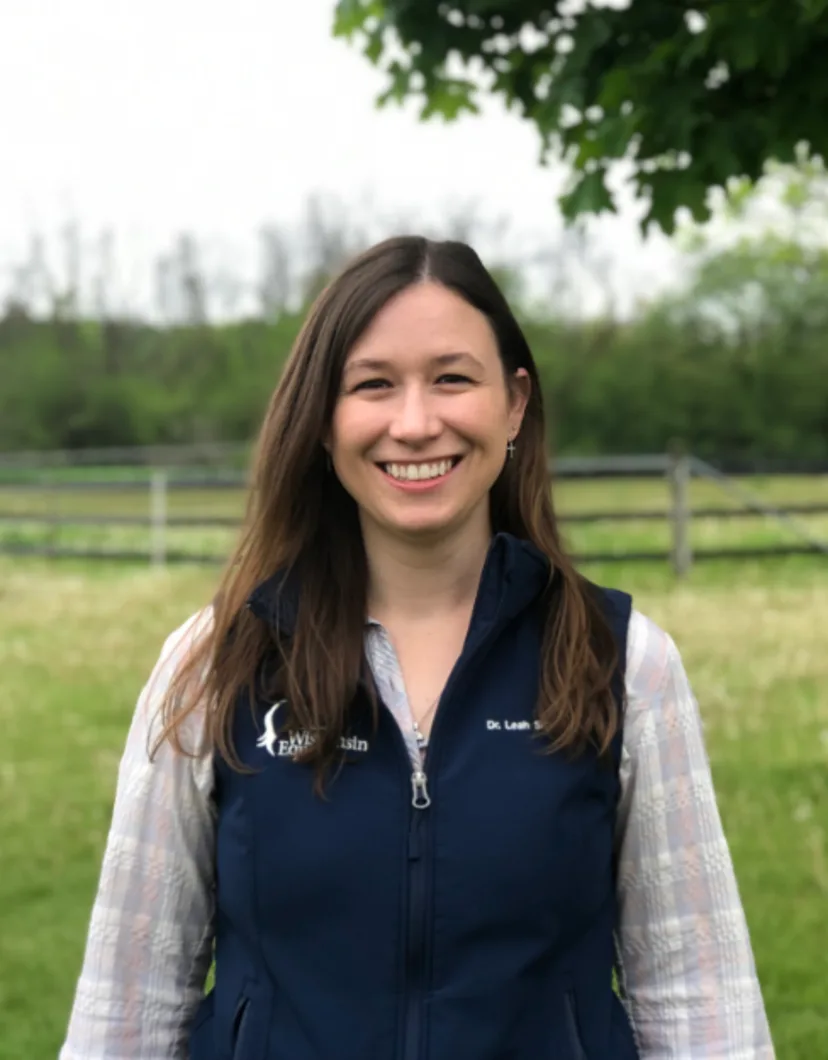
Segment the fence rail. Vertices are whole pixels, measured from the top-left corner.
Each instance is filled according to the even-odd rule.
[[[226,564],[227,556],[186,550],[167,550],[162,560],[155,559],[151,551],[118,549],[54,548],[47,545],[26,545],[10,544],[0,548],[0,554],[18,557],[148,563],[174,565],[188,564],[209,566]],[[790,545],[707,548],[694,552],[693,562],[705,560],[744,560],[816,555],[821,551],[812,545]],[[572,558],[577,565],[648,562],[653,563],[673,562],[673,552],[666,550],[631,550],[626,552],[606,551],[576,552]]]
[[[186,445],[131,447],[94,448],[75,450],[64,450],[0,452],[0,469],[50,469],[70,467],[138,467],[165,468],[189,466],[220,466],[229,467],[235,464],[245,465],[251,452],[251,445],[246,443],[197,443]]]
[[[194,544],[192,548],[174,547],[169,532],[184,530],[237,530],[241,519],[231,514],[181,514],[169,511],[171,494],[196,490],[212,493],[246,488],[246,477],[242,468],[212,467],[208,476],[194,478],[186,472],[196,465],[197,459],[241,457],[241,447],[195,447],[182,462],[180,450],[141,450],[141,457],[176,458],[173,466],[142,465],[142,480],[114,478],[68,481],[52,477],[69,467],[68,462],[48,469],[36,464],[32,454],[21,454],[16,462],[0,455],[0,553],[22,556],[144,562],[160,565],[168,563],[224,563],[227,557]],[[572,526],[666,522],[670,529],[670,548],[592,549],[575,555],[577,562],[669,562],[680,577],[698,560],[737,559],[828,553],[828,543],[815,536],[799,517],[828,515],[828,500],[805,503],[772,504],[708,464],[677,449],[669,454],[568,458],[554,461],[556,479],[661,478],[666,482],[669,503],[663,507],[646,507],[636,510],[590,510],[563,514],[560,522]],[[691,528],[697,520],[735,520],[759,517],[775,521],[796,539],[789,542],[710,546],[694,550],[691,545]],[[148,548],[125,547],[130,541],[112,548],[70,547],[59,540],[59,530],[71,527],[141,529],[148,531]],[[61,510],[77,492],[96,494],[146,495],[148,504],[143,512],[89,512]],[[75,454],[74,468],[112,470],[124,466],[127,454],[135,461],[135,451],[107,450]],[[731,499],[731,505],[690,505],[690,489],[693,478],[705,479]],[[6,540],[2,528],[33,527],[43,527],[47,541]],[[40,481],[4,481],[3,470],[37,471]],[[49,510],[33,511],[25,499],[44,492],[52,498]],[[25,504],[6,511],[3,498],[11,493]]]
[[[46,513],[4,513],[0,510],[0,523],[22,524],[33,523],[54,527],[85,526],[97,527],[114,526],[140,528],[151,528],[154,522],[151,516],[124,516],[113,514],[87,515],[83,514],[53,515]],[[585,512],[559,515],[558,520],[563,525],[583,525],[604,522],[663,522],[671,518],[670,509],[650,509]],[[237,529],[241,521],[234,517],[204,515],[200,516],[169,516],[164,524],[171,529]],[[691,509],[687,514],[691,522],[700,519],[719,519],[723,520],[755,518],[758,512],[748,508],[702,507]],[[828,515],[828,504],[787,505],[778,512],[783,515]]]
[[[0,451],[0,470],[46,470],[95,467],[102,468],[122,467],[152,469],[211,468],[247,467],[252,451],[251,443],[235,442],[204,442],[190,444],[60,450]],[[659,473],[665,470],[669,457],[662,454],[560,457],[554,462],[559,473],[597,475]],[[828,475],[828,463],[825,459],[729,458],[719,463],[719,470],[727,474],[740,476],[789,474]]]

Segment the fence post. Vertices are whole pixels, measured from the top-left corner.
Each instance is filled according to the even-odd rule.
[[[674,442],[670,448],[669,474],[671,494],[671,516],[672,538],[671,560],[676,577],[683,577],[688,573],[692,563],[692,552],[690,538],[690,497],[691,463],[682,443]]]
[[[152,473],[151,485],[151,562],[154,567],[164,566],[166,559],[167,492],[167,471],[159,470]]]
[[[61,494],[58,479],[44,479],[44,484],[47,491],[45,508],[47,523],[47,545],[48,555],[54,559],[59,550],[61,503]]]

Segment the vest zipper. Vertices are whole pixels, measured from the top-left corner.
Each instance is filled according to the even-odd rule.
[[[405,1008],[402,1060],[419,1060],[422,1043],[423,1017],[426,989],[427,908],[426,903],[427,878],[426,873],[426,837],[431,801],[425,764],[421,759],[420,763],[411,773],[412,796],[408,840],[408,918],[406,936],[407,945],[404,988]],[[491,626],[469,652],[459,676],[456,670],[450,677],[441,695],[430,736],[428,760],[433,763],[434,735],[446,711],[440,709],[455,692],[459,677],[468,671],[468,665],[493,637]],[[401,732],[395,723],[400,745],[410,766],[408,750]]]
[[[427,809],[431,804],[431,800],[428,792],[427,783],[427,778],[425,773],[422,768],[414,770],[411,777],[412,787],[412,808],[420,810]]]
[[[430,803],[424,771],[420,769],[412,774],[413,795],[408,838],[408,920],[406,938],[407,946],[403,1060],[418,1060],[421,1048],[423,1007],[425,995],[426,905],[426,883],[425,834]]]
[[[423,760],[413,766],[407,745],[398,725],[393,721],[393,730],[407,767],[411,788],[411,794],[406,852],[407,890],[404,979],[402,994],[404,1001],[401,1060],[419,1060],[422,1035],[422,1012],[426,988],[425,954],[427,930],[425,837],[431,803]]]

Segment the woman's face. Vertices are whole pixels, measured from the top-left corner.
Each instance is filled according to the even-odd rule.
[[[441,535],[489,518],[488,495],[506,460],[508,441],[518,433],[528,397],[529,378],[521,369],[508,387],[496,341],[486,317],[449,289],[431,281],[407,288],[381,310],[347,358],[328,443],[339,480],[359,505],[361,518],[379,531],[405,537]]]

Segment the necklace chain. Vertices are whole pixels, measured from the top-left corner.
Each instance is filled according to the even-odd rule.
[[[421,716],[420,721],[414,718],[412,713],[412,727],[419,748],[423,749],[428,744],[428,736],[420,729],[420,722],[424,722],[437,706],[439,702],[439,695]]]

